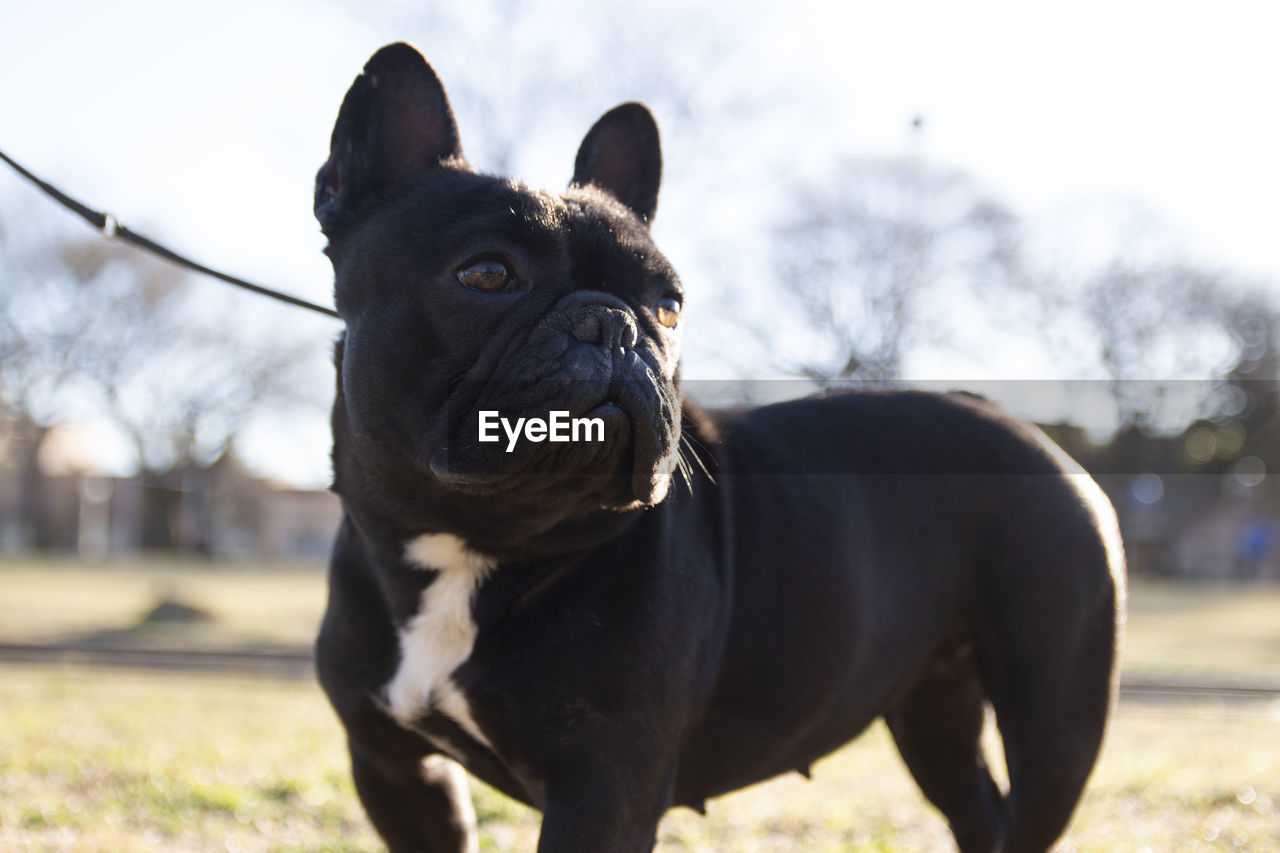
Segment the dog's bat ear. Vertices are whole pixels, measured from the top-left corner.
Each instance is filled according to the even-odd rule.
[[[365,203],[377,195],[446,162],[465,168],[456,125],[444,89],[433,69],[417,49],[407,44],[397,43],[381,48],[366,64],[343,100],[331,139],[330,156],[317,174],[314,212],[327,235],[350,219]]]
[[[648,109],[640,103],[630,102],[614,108],[601,117],[586,135],[577,154],[572,184],[580,186],[593,185],[607,192],[631,209],[647,224],[652,221],[656,209],[662,166],[661,152],[657,125]]]

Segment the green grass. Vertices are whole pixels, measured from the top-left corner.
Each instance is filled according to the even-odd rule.
[[[269,681],[0,666],[0,850],[379,851],[351,787],[340,728],[315,685]],[[1114,720],[1106,749],[1064,849],[1079,851],[1280,850],[1280,705],[1239,708],[1124,706]],[[309,643],[324,602],[323,574],[294,568],[150,563],[99,570],[59,562],[0,563],[0,639],[47,639],[131,628],[166,590],[215,613],[216,623],[189,629],[176,640],[214,645],[253,642]],[[923,800],[898,759],[884,727],[876,726],[852,745],[815,766],[813,783],[794,774],[709,803],[707,817],[676,809],[661,825],[660,851],[918,851],[950,849],[945,825]],[[1143,582],[1133,585],[1125,665],[1134,673],[1176,672],[1280,680],[1280,587],[1209,587]],[[537,835],[537,814],[475,784],[484,850],[533,850]]]
[[[341,731],[316,687],[309,684],[0,666],[0,850],[371,851],[380,849],[362,814],[349,781]],[[1280,715],[1124,708],[1115,718],[1108,745],[1065,847],[1077,851],[1238,849],[1275,851],[1280,834]],[[660,851],[921,851],[949,849],[945,827],[916,791],[880,725],[858,741],[814,767],[814,781],[785,777],[709,803],[708,817],[677,809],[662,823]],[[538,815],[474,783],[484,848],[490,850],[533,850]]]
[[[63,850],[253,850],[372,849],[373,842],[347,780],[336,721],[312,685],[114,673],[4,668],[0,670],[0,721],[6,736],[0,742],[0,849]]]
[[[1223,585],[1178,583],[1169,581],[1138,581],[1132,585],[1123,658],[1126,671],[1137,673],[1156,672],[1280,683],[1280,584]]]
[[[47,640],[131,627],[164,595],[173,595],[211,611],[217,622],[198,631],[192,641],[209,645],[257,642],[311,644],[326,600],[323,564],[216,564],[155,559],[91,568],[67,560],[29,560],[0,562],[0,640]]]
[[[173,593],[214,613],[216,624],[191,630],[190,642],[213,645],[259,642],[311,644],[325,602],[324,575],[321,566],[187,563],[155,560],[90,569],[68,560],[0,561],[0,640],[49,639],[133,626],[163,593]],[[1124,658],[1126,669],[1134,674],[1169,673],[1280,682],[1280,585],[1218,586],[1139,580],[1132,585]]]

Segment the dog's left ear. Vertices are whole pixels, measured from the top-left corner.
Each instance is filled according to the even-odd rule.
[[[630,102],[614,108],[601,117],[586,135],[577,154],[572,184],[580,186],[593,185],[607,192],[634,211],[646,225],[651,222],[656,210],[662,163],[657,125],[648,109],[640,103]]]

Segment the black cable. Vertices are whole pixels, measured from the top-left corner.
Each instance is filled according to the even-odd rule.
[[[72,198],[50,184],[37,177],[0,150],[0,158],[21,175],[55,200],[90,223],[107,239],[117,239],[127,242],[185,268],[212,277],[229,284],[296,306],[337,318],[338,314],[335,310],[223,273],[200,264],[161,245],[119,223],[111,214],[95,210]]]

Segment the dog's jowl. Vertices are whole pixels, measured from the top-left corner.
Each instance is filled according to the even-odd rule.
[[[465,159],[447,98],[433,70],[411,46],[379,50],[345,96],[316,188],[315,211],[327,236],[344,334],[336,349],[337,395],[333,413],[335,485],[346,511],[332,559],[330,601],[317,647],[320,678],[347,731],[356,789],[372,821],[393,851],[473,851],[475,823],[459,768],[544,812],[538,851],[649,851],[662,813],[809,765],[883,716],[915,780],[946,818],[962,851],[1043,851],[1062,835],[1096,758],[1114,688],[1116,636],[1123,609],[1123,560],[1113,512],[1097,486],[1039,432],[971,394],[849,393],[729,413],[697,412],[678,387],[683,285],[650,237],[662,164],[657,129],[647,109],[632,102],[606,113],[584,137],[568,189],[555,193],[473,171]],[[1001,792],[985,767],[978,736],[990,704],[1008,755],[1009,791]],[[589,440],[540,440],[556,425],[589,424]]]

